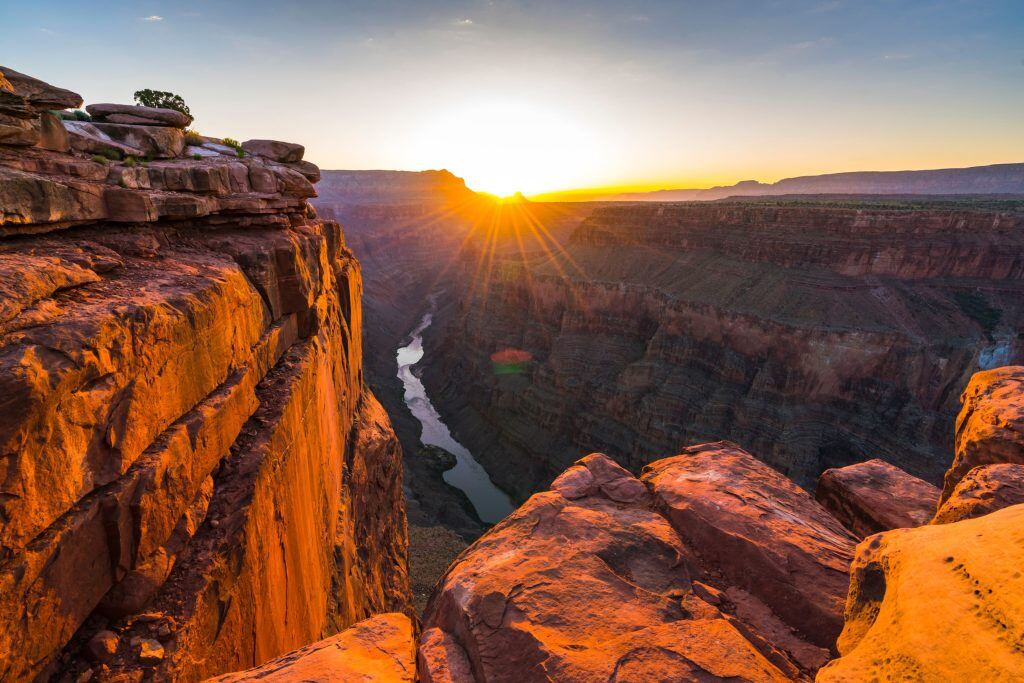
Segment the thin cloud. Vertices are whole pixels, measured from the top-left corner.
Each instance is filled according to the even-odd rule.
[[[455,25],[461,27],[469,27],[474,25],[474,20],[467,18],[463,18],[455,21]]]
[[[56,32],[48,28],[42,27],[37,30],[42,33],[48,35],[56,35]]]
[[[150,22],[159,22],[164,20],[163,16],[155,15],[152,15],[142,18],[143,21]]]

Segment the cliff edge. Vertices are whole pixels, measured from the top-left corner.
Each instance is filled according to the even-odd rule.
[[[50,110],[81,106],[80,96],[4,67],[0,67],[0,319],[0,668],[0,680],[60,673],[97,679],[151,677],[193,680],[258,664],[379,612],[410,609],[400,448],[384,411],[362,381],[361,272],[336,222],[319,220],[308,202],[319,170],[302,159],[303,147],[261,139],[233,145],[183,131],[192,119],[175,111],[123,105],[91,105],[91,121],[65,119]]]

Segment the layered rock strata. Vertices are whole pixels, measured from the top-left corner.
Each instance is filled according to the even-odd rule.
[[[602,207],[594,211],[563,245],[520,255],[467,247],[461,265],[456,307],[426,332],[426,350],[437,360],[423,378],[435,404],[458,439],[480,457],[498,484],[523,498],[555,476],[581,452],[603,450],[634,469],[683,445],[722,437],[734,441],[808,488],[823,470],[879,457],[929,482],[937,484],[953,453],[951,430],[959,395],[974,371],[1012,362],[1023,354],[1017,331],[1024,322],[1024,217],[1014,212],[761,205],[700,204]],[[491,356],[510,348],[533,358],[516,374],[498,373]],[[522,234],[528,252],[535,238]]]
[[[840,629],[847,570],[855,540],[804,491],[732,444],[719,443],[695,447],[674,458],[656,462],[638,480],[604,455],[588,455],[555,480],[550,491],[537,494],[468,549],[443,577],[425,612],[419,655],[421,675],[425,681],[668,680],[804,680],[829,659],[829,649]]]
[[[860,538],[891,529],[916,527],[929,522],[934,514],[940,493],[938,488],[878,459],[844,467],[826,470],[818,481],[815,492],[816,499],[849,529]]]
[[[335,222],[319,220],[305,200],[315,192],[302,173],[260,156],[99,162],[74,151],[60,152],[23,144],[0,146],[0,580],[0,679],[23,679],[63,670],[73,677],[194,680],[256,664],[332,633],[374,613],[409,608],[405,519],[401,491],[401,452],[386,415],[363,384],[359,266]],[[23,89],[13,80],[15,95],[30,103],[54,100],[41,85]]]

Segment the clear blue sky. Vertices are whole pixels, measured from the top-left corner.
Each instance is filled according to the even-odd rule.
[[[326,168],[449,168],[486,189],[541,191],[583,186],[692,186],[842,170],[916,168],[1024,161],[1024,0],[935,0],[613,1],[289,2],[192,0],[84,1],[0,2],[1,62],[79,92],[89,101],[130,101],[133,90],[148,87],[182,93],[196,115],[195,127],[205,133],[238,138],[269,137],[304,142],[308,158]]]

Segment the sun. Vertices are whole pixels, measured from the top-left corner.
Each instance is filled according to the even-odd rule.
[[[417,137],[415,156],[424,168],[444,167],[465,178],[472,189],[504,197],[520,193],[528,195],[586,184],[596,169],[600,168],[600,144],[580,121],[552,107],[513,99],[498,99],[464,103],[438,114],[423,126]]]

